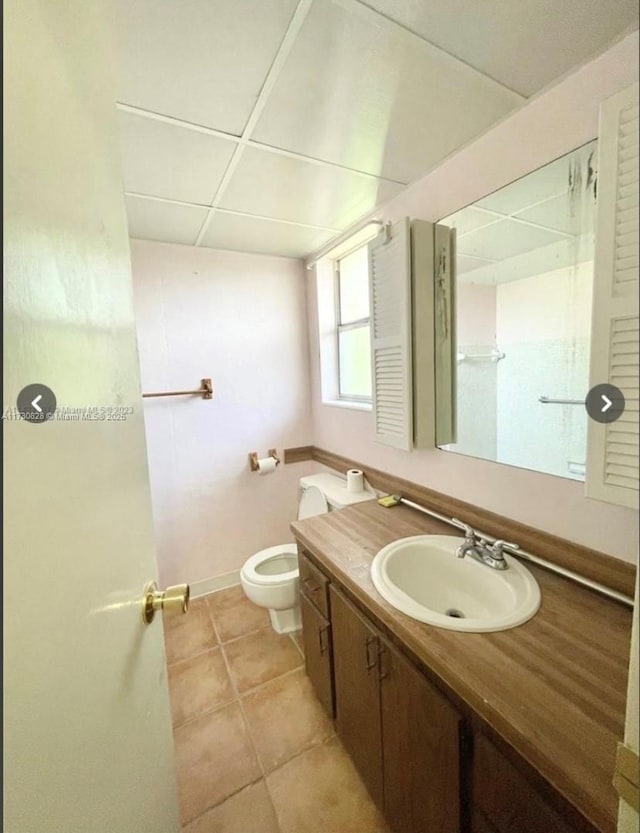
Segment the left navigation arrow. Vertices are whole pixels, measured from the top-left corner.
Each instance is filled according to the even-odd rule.
[[[42,423],[52,418],[56,410],[57,404],[56,397],[53,391],[47,386],[40,383],[33,383],[23,388],[18,395],[17,400],[17,409],[21,418],[32,423]]]

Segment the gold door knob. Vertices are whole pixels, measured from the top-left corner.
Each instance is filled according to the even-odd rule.
[[[142,620],[147,624],[152,623],[157,609],[169,614],[186,614],[188,610],[190,594],[189,585],[185,584],[170,586],[163,591],[159,590],[155,582],[151,582],[146,586],[142,602]]]

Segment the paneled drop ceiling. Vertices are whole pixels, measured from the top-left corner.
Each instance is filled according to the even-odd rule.
[[[131,0],[112,0],[117,16],[119,63],[118,114],[129,229],[132,237],[235,250],[301,257],[314,251],[398,193],[453,152],[525,102],[527,98],[638,25],[636,0],[603,3],[599,0],[509,0],[508,7],[485,0]]]

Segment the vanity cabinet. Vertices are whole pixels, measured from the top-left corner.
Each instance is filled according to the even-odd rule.
[[[383,811],[388,824],[397,833],[460,833],[460,766],[459,757],[461,718],[444,697],[388,643],[356,609],[339,590],[330,584],[330,603],[333,641],[337,732],[355,764],[373,799]]]
[[[329,578],[299,549],[301,603],[306,670],[321,703],[334,720],[336,730],[375,803],[383,813],[392,833],[596,833],[596,828],[572,808],[564,798],[534,772],[513,752],[505,752],[471,710],[464,710],[464,718],[445,695],[385,637],[371,619],[350,600],[337,581]]]
[[[329,587],[327,577],[300,551],[299,556],[300,596],[302,631],[306,672],[314,688],[316,695],[331,719],[335,716],[332,627],[329,618]]]

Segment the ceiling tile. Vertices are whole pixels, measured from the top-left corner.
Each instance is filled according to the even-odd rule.
[[[325,1],[314,3],[270,95],[252,137],[258,141],[406,183],[413,180],[520,104],[522,99],[453,58],[353,2],[342,3]]]
[[[378,205],[392,198],[402,190],[402,186],[337,168],[333,168],[247,146],[222,197],[219,207],[267,217],[342,230]]]
[[[337,235],[335,231],[325,230],[293,225],[266,219],[249,217],[216,211],[200,244],[207,247],[301,258],[306,256]]]
[[[565,237],[554,232],[509,219],[505,219],[497,223],[480,228],[459,238],[456,245],[459,254],[488,259],[501,260],[548,245]]]
[[[458,236],[465,234],[476,229],[487,225],[503,218],[503,216],[471,205],[439,221],[440,223],[449,227],[456,228]]]
[[[542,202],[515,215],[516,218],[526,220],[557,231],[573,235],[582,234],[591,230],[595,227],[595,200],[591,191],[585,194],[585,199],[573,204],[566,193]]]
[[[195,243],[198,233],[207,214],[207,210],[202,208],[165,203],[158,201],[126,196],[126,206],[129,228],[129,237],[191,245]]]
[[[297,0],[142,0],[114,0],[117,31],[116,43],[119,74],[118,101],[238,135],[242,132],[295,9]]]
[[[125,190],[170,199],[209,205],[236,146],[234,141],[222,139],[192,130],[121,111],[119,115],[119,131],[124,183]]]
[[[364,4],[395,20],[484,73],[526,96],[530,96],[554,80],[603,50],[621,34],[638,26],[638,0],[617,0],[613,3],[600,0],[541,0],[510,0],[507,4],[480,0],[364,0]]]

